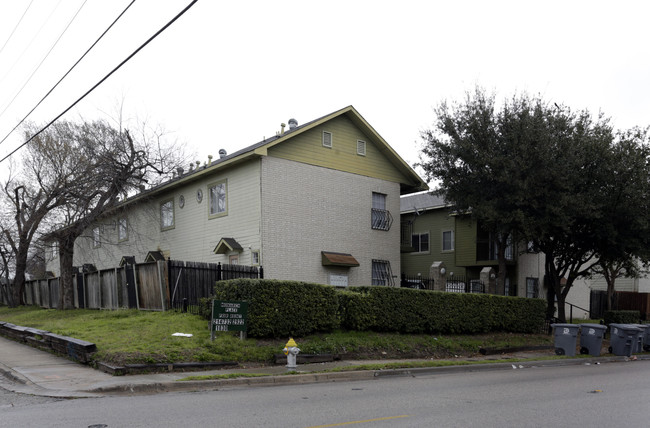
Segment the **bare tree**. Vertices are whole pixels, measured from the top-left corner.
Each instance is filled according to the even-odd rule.
[[[11,299],[12,305],[24,304],[25,275],[30,254],[30,248],[45,217],[54,209],[64,204],[66,187],[72,176],[73,163],[70,158],[70,147],[64,144],[56,153],[51,150],[54,141],[65,141],[69,130],[68,124],[64,122],[53,125],[47,132],[31,142],[22,158],[22,167],[19,174],[12,169],[2,187],[3,206],[8,213],[7,218],[13,218],[13,223],[3,225],[2,231],[6,244],[13,254],[15,268]],[[34,125],[27,125],[24,132],[27,137],[33,135],[35,129]]]
[[[74,179],[67,183],[65,192],[66,202],[55,211],[59,222],[55,230],[49,233],[48,237],[57,241],[58,245],[60,268],[61,298],[58,306],[63,309],[74,307],[73,278],[73,261],[75,241],[96,221],[119,205],[120,199],[132,194],[144,183],[154,184],[167,178],[177,166],[176,159],[182,159],[176,146],[163,144],[158,140],[135,140],[127,130],[117,130],[103,120],[71,126],[72,134],[69,140],[73,146],[76,163]],[[67,143],[60,141],[63,146]]]

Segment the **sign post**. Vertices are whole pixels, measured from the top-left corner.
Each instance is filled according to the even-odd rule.
[[[217,331],[240,331],[240,339],[243,340],[246,336],[246,321],[248,305],[248,302],[226,301],[213,300],[211,323],[211,340],[214,340],[216,330]]]

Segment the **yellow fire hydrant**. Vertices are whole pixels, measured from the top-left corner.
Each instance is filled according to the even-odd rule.
[[[286,344],[283,350],[284,354],[287,356],[287,363],[286,367],[290,370],[295,369],[297,366],[296,359],[297,361],[297,356],[300,351],[296,343],[293,338],[290,338]]]

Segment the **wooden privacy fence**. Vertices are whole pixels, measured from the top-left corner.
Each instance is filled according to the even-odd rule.
[[[648,320],[650,316],[650,293],[614,291],[614,296],[612,310],[638,310],[642,320]],[[607,291],[599,290],[591,290],[590,295],[590,319],[603,318],[607,308]]]
[[[228,265],[175,261],[158,261],[149,263],[127,264],[120,267],[91,272],[78,272],[73,278],[74,306],[78,308],[105,309],[136,308],[142,310],[166,310],[173,307],[178,308],[189,309],[193,312],[199,312],[200,298],[208,298],[212,296],[215,282],[220,280],[240,278],[263,278],[263,268],[239,265]],[[60,284],[59,277],[39,280],[27,281],[25,288],[25,302],[29,305],[34,305],[46,308],[57,308],[60,296]]]

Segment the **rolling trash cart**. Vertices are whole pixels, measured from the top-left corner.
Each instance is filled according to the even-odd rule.
[[[641,331],[641,329],[629,324],[619,324],[613,323],[609,325],[611,334],[609,352],[619,356],[625,356],[630,357],[633,352],[635,352],[638,342],[638,336]]]
[[[592,356],[600,356],[603,338],[607,329],[606,326],[598,324],[580,324],[581,329],[580,340],[580,354],[588,354]]]
[[[631,325],[640,329],[641,330],[637,336],[637,340],[635,350],[632,352],[639,353],[640,353],[644,351],[644,345],[647,343],[646,338],[646,333],[650,325],[642,324],[631,324]]]
[[[576,356],[576,341],[579,325],[575,324],[551,324],[551,327],[554,328],[554,342],[556,355]]]

